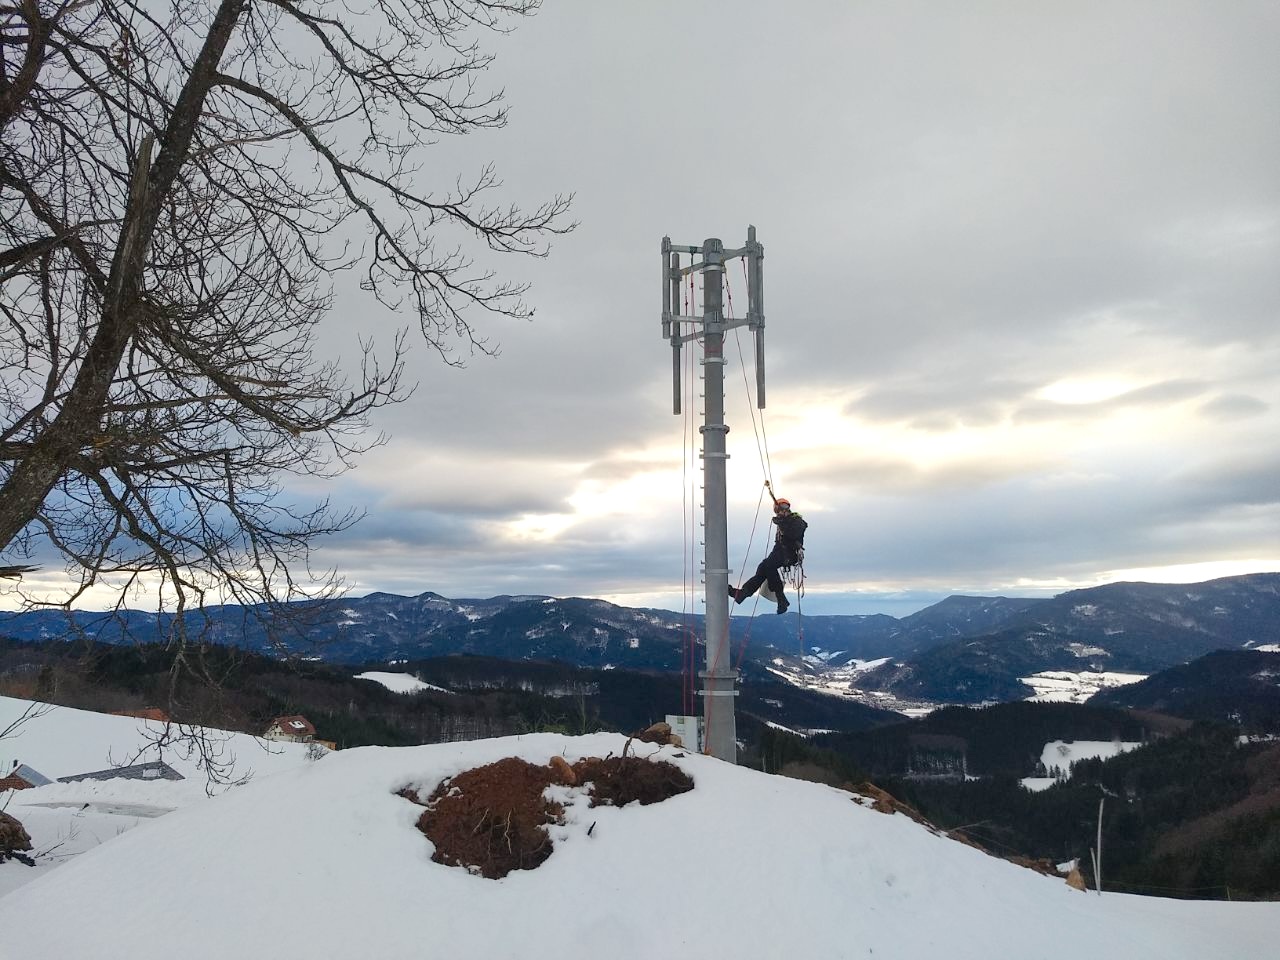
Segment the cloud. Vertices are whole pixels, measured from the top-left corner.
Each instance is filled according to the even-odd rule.
[[[1200,405],[1198,412],[1203,416],[1213,419],[1227,421],[1258,416],[1268,411],[1270,406],[1257,398],[1242,394],[1222,394]]]
[[[533,282],[534,323],[475,318],[502,351],[456,371],[415,349],[405,376],[420,385],[411,400],[377,416],[391,440],[333,485],[291,479],[290,493],[369,511],[365,521],[320,552],[361,588],[468,595],[503,592],[679,597],[701,505],[698,450],[680,450],[703,409],[700,353],[685,351],[686,418],[671,415],[671,347],[660,336],[659,241],[741,243],[751,222],[765,246],[767,429],[758,447],[734,336],[727,354],[730,556],[760,554],[761,534],[747,551],[763,477],[771,476],[811,519],[811,590],[843,613],[945,594],[1067,589],[1114,571],[1277,557],[1280,515],[1273,493],[1280,420],[1280,156],[1273,39],[1280,30],[1280,8],[1268,3],[979,6],[828,4],[806,15],[784,4],[742,1],[732,9],[662,0],[620,6],[564,0],[498,41],[491,79],[508,90],[510,125],[482,136],[441,140],[424,179],[496,162],[506,198],[526,202],[573,189],[580,226],[543,260],[495,260],[502,277]],[[385,337],[414,318],[372,312],[335,276],[335,319],[325,344],[348,355],[357,335]],[[736,313],[746,308],[739,265],[728,265]]]

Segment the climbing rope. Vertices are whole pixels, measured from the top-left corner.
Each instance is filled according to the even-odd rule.
[[[768,492],[771,499],[775,499],[772,487],[772,469],[764,413],[761,409],[757,419],[757,409],[750,381],[747,374],[747,364],[740,334],[741,328],[734,327],[734,331],[749,413],[751,417],[761,468],[765,478],[743,564],[739,572],[738,583],[742,582],[752,549],[764,499],[764,491]],[[803,641],[803,616],[800,599],[803,595],[803,569],[802,561],[780,571],[785,583],[791,583],[795,589],[797,600],[798,625],[802,657],[804,648]],[[745,655],[755,617],[759,608],[760,594],[757,592],[741,639],[738,644],[734,659],[734,668],[738,669]],[[733,303],[729,272],[725,271],[725,296],[728,320],[733,321]],[[744,275],[744,282],[747,282],[745,258],[740,258]]]
[[[691,466],[696,455],[697,432],[693,419],[693,409],[696,393],[693,381],[693,351],[689,351],[686,359],[688,366],[685,380],[689,396],[684,405],[684,449],[682,453],[682,497],[686,546],[684,558],[685,576],[686,643],[683,661],[685,714],[692,713],[696,695],[696,634],[692,627],[691,597],[697,592],[695,580],[697,573],[696,544],[696,478],[691,478]],[[742,583],[753,551],[766,490],[773,500],[772,467],[763,410],[757,413],[739,328],[734,327],[734,336],[761,469],[765,479],[736,583]],[[721,658],[727,654],[735,670],[739,669],[747,648],[760,599],[757,592],[741,639],[735,652],[728,641],[732,607],[726,614],[726,644],[709,666],[713,671],[722,668]],[[804,594],[804,571],[802,554],[797,563],[780,571],[796,597],[801,658],[804,652],[802,598]],[[687,286],[683,285],[684,317],[692,317],[696,306],[694,271],[689,272]],[[727,321],[735,321],[729,270],[720,272],[724,288]],[[713,723],[712,713],[720,706],[711,699],[705,704],[704,713],[708,727]],[[695,328],[696,320],[678,321],[677,334],[683,334],[683,322]],[[740,258],[745,280],[748,284],[746,258]]]
[[[734,333],[747,401],[747,407],[750,415],[757,447],[757,453],[761,463],[762,471],[767,481],[772,481],[772,472],[764,421],[764,412],[760,409],[757,421],[757,409],[747,373],[747,367],[740,335],[741,328],[734,328]],[[731,287],[728,280],[729,271],[724,271],[728,320],[732,322],[734,318]],[[744,277],[746,269],[745,258],[739,258],[743,265]]]

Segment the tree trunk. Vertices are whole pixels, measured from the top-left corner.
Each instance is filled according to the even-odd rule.
[[[55,485],[100,432],[102,411],[116,371],[137,328],[139,301],[147,252],[163,203],[190,154],[192,140],[223,55],[248,0],[223,0],[170,116],[154,167],[150,165],[150,137],[145,139],[135,163],[128,202],[107,284],[100,322],[72,386],[55,419],[34,444],[30,452],[19,461],[0,491],[0,551],[4,550],[37,515]]]

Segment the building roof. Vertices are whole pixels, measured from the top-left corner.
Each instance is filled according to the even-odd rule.
[[[0,779],[8,779],[12,777],[16,777],[33,787],[43,786],[54,781],[25,764],[16,763],[11,770],[0,774]]]
[[[157,760],[143,763],[89,772],[58,778],[58,782],[72,782],[80,780],[149,779],[182,780],[184,776],[162,761]]]
[[[286,734],[294,736],[315,736],[315,728],[306,718],[300,715],[276,717],[272,722],[272,726],[277,726]]]
[[[50,778],[46,777],[26,764],[20,764],[11,772],[21,777],[34,787],[42,786],[53,782]]]

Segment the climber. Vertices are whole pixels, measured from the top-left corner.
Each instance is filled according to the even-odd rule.
[[[784,595],[782,577],[779,571],[796,565],[802,561],[804,535],[808,524],[799,513],[793,512],[789,501],[784,498],[775,498],[773,523],[777,526],[774,548],[758,566],[754,575],[737,589],[730,585],[728,589],[729,596],[739,604],[752,595],[766,582],[777,600],[777,614],[783,614],[791,605]]]

